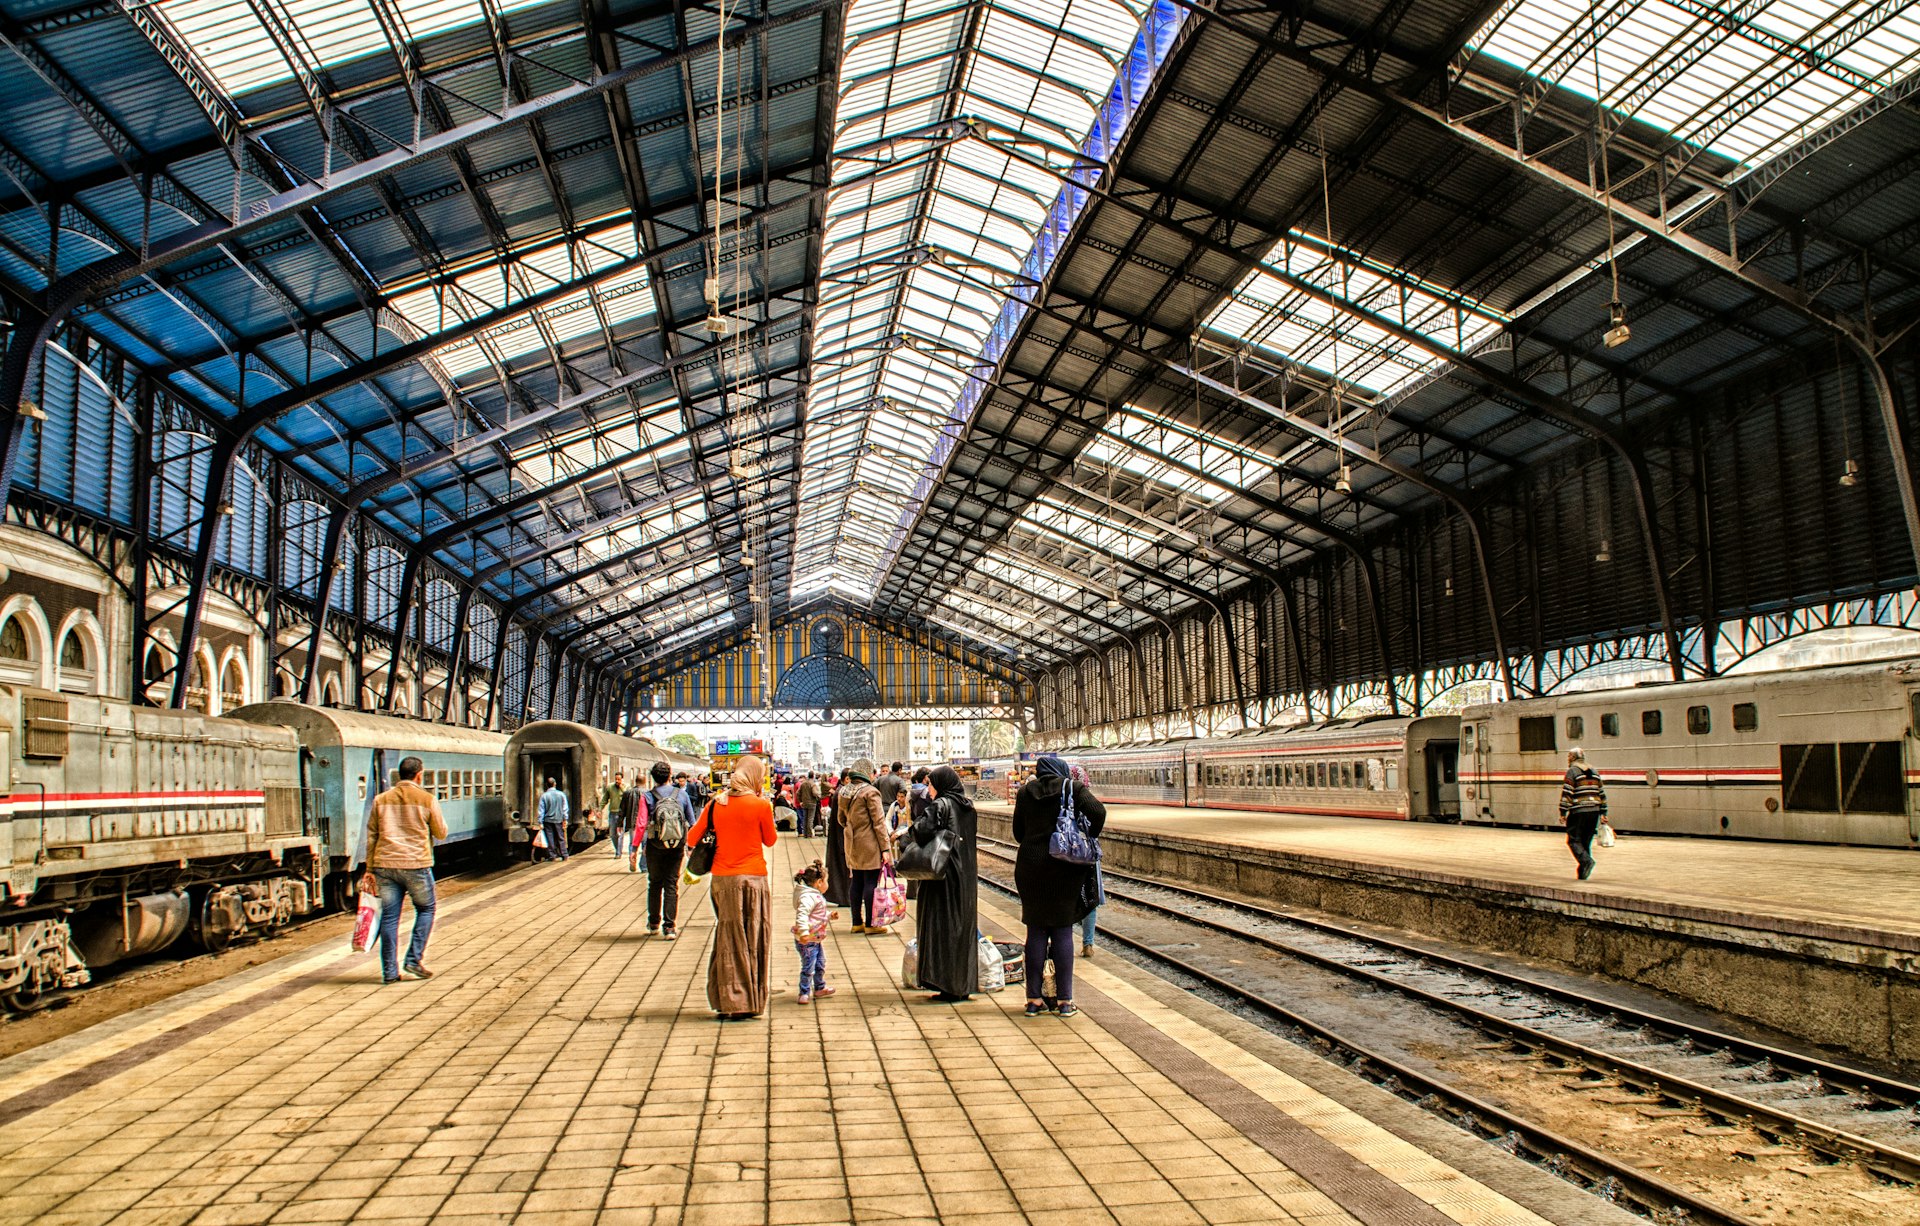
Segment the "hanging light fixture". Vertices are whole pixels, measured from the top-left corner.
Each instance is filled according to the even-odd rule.
[[[1612,559],[1612,555],[1609,538],[1603,537],[1594,558],[1595,563],[1609,563]]]
[[[1454,594],[1453,583],[1452,578],[1449,576],[1444,579],[1444,595],[1450,599]]]
[[[1837,335],[1834,342],[1839,397],[1839,410],[1843,439],[1843,471],[1837,483],[1844,488],[1855,488],[1860,482],[1860,465],[1851,457],[1851,444],[1845,379],[1839,377],[1842,358],[1840,341]]]
[[[1338,477],[1335,484],[1335,491],[1346,495],[1352,492],[1351,471],[1350,465],[1342,463],[1339,469]]]
[[[1599,164],[1603,205],[1607,224],[1607,262],[1611,285],[1611,294],[1608,306],[1608,326],[1603,335],[1603,345],[1609,349],[1619,348],[1630,340],[1631,333],[1620,291],[1620,282],[1617,261],[1617,241],[1606,146],[1609,138],[1602,134],[1606,122],[1604,96],[1600,59],[1599,5],[1595,5],[1589,12],[1593,22],[1591,41],[1593,54],[1596,134],[1599,138],[1596,151]]]

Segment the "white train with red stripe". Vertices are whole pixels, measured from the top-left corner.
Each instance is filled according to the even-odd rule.
[[[1624,831],[1905,847],[1920,847],[1920,759],[1915,740],[1920,714],[1920,657],[1885,662],[1818,667],[1555,696],[1470,707],[1461,716],[1460,776],[1466,820],[1507,825],[1556,825],[1567,749],[1579,745],[1606,784],[1611,823]]]
[[[0,685],[0,759],[7,763],[9,784],[0,799],[0,908],[0,1000],[15,1008],[31,1008],[47,991],[85,983],[91,968],[160,949],[188,932],[205,948],[219,948],[240,935],[267,931],[320,906],[324,851],[301,782],[300,744],[293,731],[177,711],[136,707],[122,701]]]
[[[1253,731],[1219,737],[1132,747],[1067,750],[1062,755],[1083,767],[1097,796],[1109,802],[1349,816],[1401,820],[1457,821],[1461,810],[1456,773],[1459,721],[1451,715],[1415,717],[1385,715],[1334,721],[1277,732]],[[999,759],[981,764],[981,793],[1005,801],[1031,773],[1028,764]]]

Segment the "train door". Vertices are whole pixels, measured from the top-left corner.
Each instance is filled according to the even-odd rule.
[[[1205,807],[1207,802],[1204,780],[1205,769],[1199,754],[1184,754],[1184,771],[1186,782],[1186,805],[1190,807]]]
[[[1424,811],[1417,815],[1426,819],[1458,821],[1461,815],[1458,776],[1459,741],[1450,739],[1433,739],[1424,744]]]

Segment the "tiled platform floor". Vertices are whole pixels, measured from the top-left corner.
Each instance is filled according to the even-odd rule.
[[[1085,967],[1081,1019],[1021,1018],[1019,989],[949,1007],[897,988],[901,936],[857,937],[837,928],[828,959],[837,997],[807,1008],[794,1001],[792,945],[776,941],[777,993],[767,1018],[721,1025],[703,1005],[711,919],[703,887],[683,899],[684,937],[673,944],[642,935],[644,883],[597,849],[562,866],[527,868],[447,902],[429,956],[436,979],[382,987],[375,961],[335,946],[306,951],[0,1063],[0,1219],[44,1224],[409,1221],[558,1223],[1043,1222],[1379,1222],[1519,1226],[1544,1219],[1210,1029],[1198,1001],[1191,1016],[1127,968]],[[776,850],[776,904],[786,900],[786,866],[818,853],[817,844],[789,841]],[[1461,1164],[1532,1176],[1503,1155],[1474,1151]],[[982,922],[1006,933],[1007,917],[988,908]]]
[[[1881,932],[1920,935],[1920,851],[1624,835],[1613,849],[1596,849],[1600,867],[1588,882],[1575,881],[1571,856],[1560,832],[1224,810],[1205,810],[1120,804],[1109,811],[1109,829],[1269,849],[1474,880],[1524,889],[1543,887],[1604,899],[1633,899],[1728,912],[1750,917],[1774,917]],[[1006,806],[983,805],[1002,814]]]

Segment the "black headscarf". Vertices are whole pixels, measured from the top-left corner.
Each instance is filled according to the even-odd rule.
[[[1077,825],[1077,814],[1075,806],[1074,787],[1069,766],[1065,760],[1056,754],[1044,754],[1036,761],[1036,779],[1043,780],[1059,779],[1061,783],[1061,800],[1060,813],[1070,825]]]
[[[970,804],[965,794],[963,782],[955,769],[948,765],[942,765],[932,769],[927,780],[936,790],[941,799],[952,797],[956,802]]]

